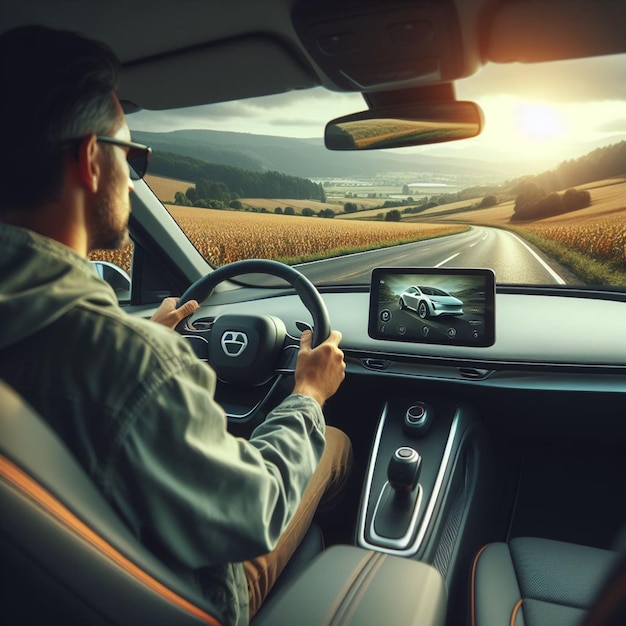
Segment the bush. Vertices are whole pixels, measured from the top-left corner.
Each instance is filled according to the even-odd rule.
[[[176,205],[185,206],[191,206],[191,203],[188,198],[183,192],[177,191],[175,194],[174,202]]]
[[[534,211],[540,216],[544,216],[544,217],[557,215],[563,213],[563,205],[561,197],[558,193],[553,192],[538,201],[534,207]]]
[[[514,213],[510,220],[522,220],[539,219],[558,215],[591,205],[591,196],[587,190],[580,191],[569,189],[561,195],[555,192],[547,194],[534,183],[530,182],[525,184],[515,201]]]
[[[318,216],[322,218],[334,218],[335,214],[333,210],[329,208],[324,208],[326,209],[322,209],[318,212]]]
[[[485,208],[497,205],[498,201],[496,196],[494,195],[486,195],[482,200],[479,205],[480,208]]]
[[[213,206],[213,203],[214,205],[216,201],[208,201],[202,198],[199,198],[194,201],[192,206],[196,207],[197,208],[223,208],[220,206]]]
[[[293,207],[289,206],[287,206],[286,208],[285,206],[284,213],[286,215],[295,215],[295,210]]]
[[[315,215],[315,213],[312,208],[306,207],[304,208],[303,208],[301,213],[302,213],[303,216],[311,217],[311,216]]]
[[[585,190],[568,189],[563,193],[562,200],[564,211],[572,211],[585,208],[591,205],[591,196],[589,191]]]
[[[385,216],[385,221],[388,221],[397,222],[401,221],[401,213],[400,211],[396,209],[391,209],[393,210],[388,211]]]
[[[515,201],[514,210],[514,215],[515,219],[531,219],[536,216],[534,209],[535,205],[548,194],[533,181],[523,183],[518,188],[518,194]]]
[[[187,198],[190,202],[192,204],[198,200],[199,196],[197,191],[195,187],[190,187],[186,190],[185,194]]]

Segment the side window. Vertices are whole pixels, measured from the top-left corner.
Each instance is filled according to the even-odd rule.
[[[126,304],[130,303],[131,297],[131,271],[133,248],[132,243],[119,250],[94,250],[89,254],[89,258],[94,265],[95,270],[99,276],[111,286],[115,292],[120,304]]]

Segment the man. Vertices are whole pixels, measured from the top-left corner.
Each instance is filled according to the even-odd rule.
[[[112,290],[95,276],[86,257],[93,248],[116,248],[128,240],[130,176],[144,171],[130,171],[127,159],[142,157],[142,147],[130,145],[130,132],[115,92],[117,60],[107,47],[70,33],[31,26],[0,35],[0,71],[5,91],[0,126],[2,160],[0,171],[0,377],[17,389],[51,424],[136,535],[164,561],[191,574],[218,609],[225,624],[245,624],[253,616],[308,527],[320,498],[343,483],[350,461],[350,443],[342,432],[325,426],[321,407],[343,381],[345,365],[338,331],[313,350],[310,331],[302,335],[293,391],[245,441],[228,434],[224,412],[214,401],[215,373],[194,356],[186,342],[169,328],[198,308],[195,302],[176,309],[173,298],[163,302],[155,317],[162,325],[128,316],[119,308]]]

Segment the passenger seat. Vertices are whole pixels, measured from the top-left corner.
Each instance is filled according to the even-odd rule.
[[[626,554],[613,551],[539,538],[519,537],[507,542],[487,544],[476,556],[472,572],[471,591],[471,626],[576,626],[591,625],[614,626],[626,624]]]

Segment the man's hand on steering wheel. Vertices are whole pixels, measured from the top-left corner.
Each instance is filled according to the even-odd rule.
[[[332,331],[327,339],[316,347],[312,348],[312,332],[307,330],[302,333],[300,340],[300,345],[295,372],[295,384],[293,392],[311,396],[322,406],[326,400],[334,394],[345,377],[345,368],[344,355],[339,346],[342,336],[339,331]]]
[[[178,298],[173,297],[169,297],[164,299],[157,310],[151,318],[151,320],[167,327],[173,329],[184,319],[193,314],[199,307],[199,303],[194,300],[189,300],[181,306],[177,308]]]

